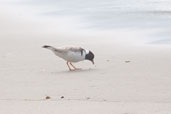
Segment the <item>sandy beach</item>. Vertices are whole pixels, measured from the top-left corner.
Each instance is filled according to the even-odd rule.
[[[159,29],[146,29],[124,28],[117,28],[110,30],[98,30],[86,29],[86,31],[77,29],[83,25],[74,25],[75,29],[72,29],[73,25],[66,17],[55,19],[51,18],[43,19],[32,17],[28,19],[22,12],[8,10],[4,5],[0,5],[5,9],[1,11],[0,25],[0,53],[0,113],[5,114],[58,114],[56,113],[65,114],[119,114],[171,114],[171,62],[171,46],[163,44],[155,44],[145,43],[144,39],[150,38],[153,34],[158,33]],[[92,50],[95,54],[95,65],[93,65],[88,61],[79,62],[74,64],[83,70],[73,71],[68,71],[68,69],[65,61],[57,57],[51,52],[41,47],[46,44],[51,45],[56,47],[66,45],[75,45]],[[63,23],[59,24],[64,18],[65,24],[63,27]],[[136,40],[137,36],[141,39]],[[49,95],[49,99],[45,98]]]

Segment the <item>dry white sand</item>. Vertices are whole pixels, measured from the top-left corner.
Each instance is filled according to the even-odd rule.
[[[3,26],[0,26],[1,33],[0,37],[0,114],[58,114],[56,113],[65,114],[107,114],[171,114],[171,59],[170,46],[158,45],[126,45],[122,42],[118,44],[118,39],[122,37],[137,37],[142,35],[137,35],[138,31],[118,30],[113,34],[116,36],[114,39],[104,32],[97,36],[92,34],[88,35],[82,34],[74,35],[70,33],[60,34],[52,28],[49,31],[49,23],[23,20],[22,22],[18,21],[8,15],[3,15],[0,22]],[[40,47],[45,44],[56,46],[59,46],[68,44],[81,46],[92,50],[95,54],[95,64],[94,66],[88,61],[77,63],[75,65],[82,68],[82,70],[78,71],[69,72],[65,63],[63,60],[58,58],[49,51]],[[50,96],[51,99],[45,100],[45,96]],[[63,95],[64,99],[60,99]]]

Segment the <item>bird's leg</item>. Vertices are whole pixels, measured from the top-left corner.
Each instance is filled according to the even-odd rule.
[[[68,62],[66,63],[70,71],[72,71],[72,70],[69,65],[68,63],[70,62]]]
[[[80,68],[76,68],[71,62],[69,62],[72,67],[76,70],[80,70]]]

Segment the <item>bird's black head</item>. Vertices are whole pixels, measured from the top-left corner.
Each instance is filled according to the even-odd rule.
[[[94,65],[94,55],[90,50],[89,53],[86,54],[85,59],[88,60],[90,60]]]

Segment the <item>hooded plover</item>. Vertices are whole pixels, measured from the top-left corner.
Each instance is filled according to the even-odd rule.
[[[54,51],[54,54],[63,59],[68,62],[66,62],[66,63],[70,71],[74,69],[71,69],[70,65],[76,70],[80,69],[78,68],[77,68],[71,63],[73,62],[77,62],[85,60],[89,60],[90,61],[94,64],[94,55],[90,50],[84,49],[80,47],[70,47],[72,46],[68,47],[70,46],[66,47],[60,47],[56,48],[51,46],[45,45],[44,44],[43,48],[46,48],[52,51],[53,53]]]

